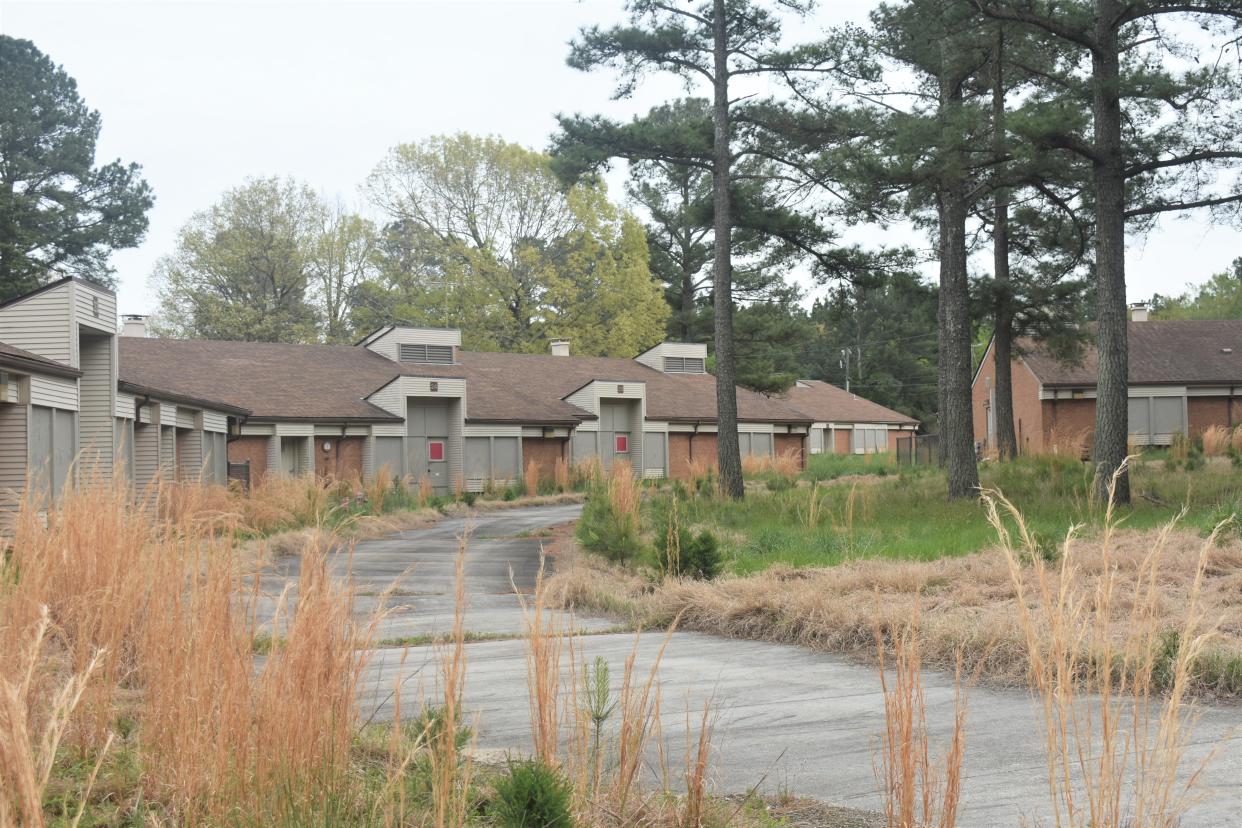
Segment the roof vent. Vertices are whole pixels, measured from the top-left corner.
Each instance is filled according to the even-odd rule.
[[[1223,347],[1219,350],[1223,354],[1233,354],[1233,347]]]
[[[570,355],[570,341],[562,339],[560,340],[553,340],[550,344],[550,351],[553,356],[561,356],[566,357]]]

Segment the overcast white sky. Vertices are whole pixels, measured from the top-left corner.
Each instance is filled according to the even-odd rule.
[[[633,100],[610,102],[612,79],[605,73],[586,75],[565,66],[566,45],[580,26],[618,19],[620,0],[461,0],[385,2],[77,2],[0,0],[0,32],[30,39],[75,77],[86,102],[103,114],[99,158],[140,162],[157,195],[149,233],[141,247],[116,254],[122,313],[151,311],[154,301],[147,284],[154,261],[172,249],[178,229],[194,213],[249,176],[288,175],[305,181],[329,197],[359,203],[358,186],[391,145],[458,131],[494,134],[538,148],[545,148],[557,112],[602,112],[625,117],[683,92],[676,80],[653,81]],[[1242,232],[1189,220],[1166,220],[1147,240],[1133,240],[1128,253],[1130,298],[1175,292],[1220,270],[1242,252]],[[814,22],[819,28],[865,17],[874,0],[822,0]],[[893,233],[862,227],[849,235],[864,242],[891,241]]]

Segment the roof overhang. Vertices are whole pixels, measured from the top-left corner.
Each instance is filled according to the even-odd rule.
[[[28,359],[17,355],[5,354],[0,354],[0,367],[4,367],[19,371],[48,375],[71,379],[81,377],[83,372],[66,365],[61,365],[53,362],[36,359]]]
[[[118,390],[129,393],[199,408],[208,409],[238,416],[247,416],[251,413],[249,409],[218,401],[204,399],[141,385],[121,380],[118,384]]]

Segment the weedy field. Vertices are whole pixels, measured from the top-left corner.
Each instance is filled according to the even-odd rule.
[[[718,797],[711,789],[716,713],[710,703],[695,711],[685,744],[670,747],[662,737],[659,659],[647,670],[588,661],[557,604],[589,604],[605,582],[573,568],[538,586],[525,605],[526,699],[531,721],[530,750],[499,763],[482,761],[473,744],[488,722],[462,705],[471,654],[464,622],[466,537],[457,564],[455,623],[435,652],[433,690],[412,699],[393,686],[395,721],[377,725],[359,715],[360,692],[382,614],[355,617],[351,584],[328,576],[329,547],[343,542],[320,511],[307,511],[321,529],[305,536],[297,601],[282,602],[281,637],[256,653],[251,560],[242,552],[260,531],[246,515],[275,515],[268,528],[297,526],[289,505],[321,497],[312,481],[289,484],[267,502],[207,487],[167,485],[136,506],[125,489],[96,482],[65,495],[47,514],[27,502],[13,524],[0,579],[0,825],[63,825],[654,826],[777,826],[795,808],[750,796]],[[1049,802],[1064,826],[1174,825],[1198,792],[1184,753],[1191,737],[1186,700],[1201,680],[1200,666],[1220,632],[1208,582],[1238,560],[1220,560],[1216,538],[1198,539],[1193,555],[1172,552],[1181,537],[1162,529],[1143,550],[1120,542],[1116,516],[1105,509],[1092,554],[1068,542],[1048,555],[1009,500],[990,492],[981,506],[998,540],[990,589],[1010,592],[1011,636],[986,642],[1031,683],[1045,713]],[[872,607],[886,607],[884,618],[853,622],[854,647],[871,647],[881,662],[886,715],[874,763],[885,807],[876,824],[953,826],[962,789],[970,686],[985,662],[965,646],[945,647],[937,592],[874,576]],[[747,583],[743,577],[710,583],[682,572],[643,587],[669,628],[707,623],[700,600],[673,600]],[[933,746],[922,695],[922,668],[927,663],[949,663],[959,676],[959,701],[949,745]],[[642,534],[642,490],[619,466],[596,482],[592,502],[607,504],[618,531]],[[712,556],[674,514],[666,516],[663,561],[670,567],[709,565]],[[831,809],[819,810],[822,826],[838,825]],[[1170,601],[1170,582],[1186,586]]]

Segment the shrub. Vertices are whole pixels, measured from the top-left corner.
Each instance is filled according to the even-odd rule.
[[[794,488],[795,484],[793,480],[789,478],[780,476],[769,478],[766,482],[766,486],[770,491],[778,493],[788,491]]]
[[[641,553],[642,545],[639,530],[638,497],[639,484],[630,475],[628,464],[615,463],[607,479],[592,486],[578,523],[576,535],[585,548],[602,555],[613,562],[626,562]]]
[[[570,784],[558,770],[535,760],[509,762],[509,773],[495,784],[496,795],[491,807],[492,817],[500,828],[570,828],[573,824],[571,813],[572,790]]]
[[[665,507],[657,511],[655,523],[656,537],[655,555],[657,567],[664,576],[687,577],[703,580],[711,580],[719,574],[722,564],[722,558],[716,536],[708,530],[702,530],[696,535],[680,522],[679,501],[675,497],[669,499]]]

